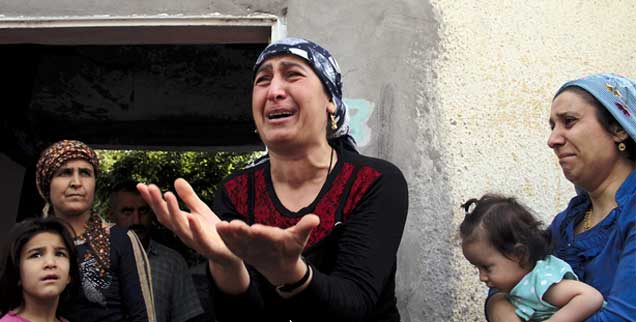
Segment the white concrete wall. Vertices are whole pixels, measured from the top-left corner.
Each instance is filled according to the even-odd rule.
[[[434,67],[437,78],[431,90],[441,114],[440,123],[442,158],[446,160],[451,204],[454,207],[470,197],[477,197],[486,191],[500,192],[517,196],[549,223],[555,213],[564,207],[573,193],[572,185],[564,178],[556,159],[546,143],[549,132],[548,113],[552,96],[564,81],[592,73],[609,71],[636,78],[636,59],[634,41],[636,37],[636,2],[630,0],[614,1],[500,1],[432,0],[440,25],[440,54]],[[448,245],[455,249],[454,260],[457,271],[449,276],[454,280],[452,300],[454,304],[450,321],[481,321],[486,288],[480,284],[476,273],[463,258],[452,236],[448,236]],[[463,214],[458,208],[454,208],[455,227],[463,220]]]

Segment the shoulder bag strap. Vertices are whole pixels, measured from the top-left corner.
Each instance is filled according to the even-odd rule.
[[[151,278],[149,261],[146,253],[138,237],[134,232],[129,230],[127,234],[131,242],[133,250],[141,287],[142,293],[146,306],[149,322],[156,322],[155,311]]]

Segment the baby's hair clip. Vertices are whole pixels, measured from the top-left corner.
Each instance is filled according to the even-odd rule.
[[[463,208],[464,208],[465,214],[465,216],[469,216],[474,210],[477,206],[478,202],[478,200],[474,198],[470,199],[460,206]]]

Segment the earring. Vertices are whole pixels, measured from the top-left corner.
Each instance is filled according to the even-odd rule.
[[[48,217],[50,214],[49,215],[50,207],[50,206],[48,202],[46,202],[45,206],[43,208],[42,213],[44,218]]]
[[[254,129],[254,133],[257,134],[258,134],[258,129]]]
[[[619,143],[617,147],[619,151],[623,152],[624,151],[626,150],[626,145],[622,142],[620,143]]]
[[[335,131],[338,128],[337,123],[335,119],[335,115],[332,113],[330,113],[330,125],[331,129]]]

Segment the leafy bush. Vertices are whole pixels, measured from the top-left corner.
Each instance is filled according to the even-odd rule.
[[[97,179],[97,184],[94,208],[98,213],[105,217],[109,210],[109,197],[111,188],[120,181],[131,180],[139,182],[156,184],[163,191],[174,190],[173,184],[175,179],[182,178],[187,180],[201,199],[211,207],[219,184],[223,178],[235,171],[242,168],[260,156],[262,152],[241,153],[223,152],[189,152],[157,151],[97,150],[100,161],[100,169]],[[190,266],[196,264],[204,260],[191,250],[186,247],[170,232],[154,220],[152,238],[180,252],[184,257]],[[182,204],[182,209],[186,207]]]
[[[217,186],[224,177],[250,163],[263,153],[259,152],[243,153],[221,152],[185,152],[161,151],[97,150],[101,162],[97,185],[95,209],[102,215],[108,208],[108,197],[111,189],[116,183],[126,180],[156,184],[162,191],[173,190],[174,179],[183,178],[189,182],[202,200],[211,205],[213,201]]]

